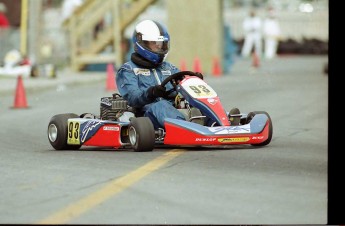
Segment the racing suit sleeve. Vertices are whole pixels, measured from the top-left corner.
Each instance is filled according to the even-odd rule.
[[[123,98],[127,100],[129,105],[136,108],[140,108],[147,104],[148,104],[154,101],[155,100],[149,97],[148,98],[148,94],[146,90],[150,87],[139,87],[137,74],[136,76],[133,71],[132,69],[131,71],[130,65],[123,65],[118,71],[117,73],[116,80],[117,87],[120,94]]]
[[[169,64],[172,74],[174,74],[181,71],[179,70],[181,69],[179,69],[174,65],[170,63]]]

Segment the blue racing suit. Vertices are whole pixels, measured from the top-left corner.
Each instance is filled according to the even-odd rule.
[[[140,109],[144,114],[144,116],[149,118],[152,122],[155,129],[160,128],[164,128],[164,118],[171,118],[185,120],[185,117],[173,105],[173,100],[164,99],[160,97],[153,99],[148,96],[147,89],[151,87],[151,86],[160,85],[163,80],[169,76],[178,72],[180,70],[170,63],[166,62],[162,62],[158,67],[149,69],[141,67],[136,64],[132,61],[128,61],[127,63],[123,64],[116,74],[116,82],[119,93],[124,99],[128,101],[128,105],[137,109]],[[168,82],[165,86],[167,91],[174,87]]]

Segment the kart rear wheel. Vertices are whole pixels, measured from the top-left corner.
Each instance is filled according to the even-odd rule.
[[[153,125],[150,119],[146,117],[138,117],[136,118],[131,118],[130,120],[129,133],[129,139],[133,149],[137,152],[143,152],[152,151],[154,147],[155,143],[155,133]]]
[[[272,121],[268,113],[264,111],[256,111],[248,113],[247,118],[247,122],[245,123],[250,123],[250,122],[256,114],[263,114],[267,115],[267,116],[269,120],[269,132],[268,137],[264,142],[255,144],[250,144],[253,146],[264,146],[270,143],[273,135],[273,126]]]
[[[48,139],[53,148],[57,150],[77,150],[82,146],[80,145],[71,145],[67,144],[68,128],[68,119],[73,118],[78,118],[80,117],[76,114],[71,113],[68,113],[64,114],[59,114],[52,117],[48,125]]]

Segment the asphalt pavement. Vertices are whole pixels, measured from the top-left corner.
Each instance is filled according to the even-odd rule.
[[[244,113],[263,109],[270,114],[274,129],[272,141],[268,146],[260,148],[234,145],[230,147],[156,148],[153,152],[135,153],[130,150],[99,149],[90,147],[77,151],[54,151],[47,138],[47,125],[53,115],[66,112],[82,113],[87,112],[99,113],[99,99],[110,93],[105,91],[107,72],[87,72],[75,73],[66,69],[57,73],[57,78],[23,78],[30,106],[27,110],[11,110],[11,105],[16,82],[14,78],[7,96],[0,95],[0,170],[3,174],[0,178],[2,199],[0,206],[0,223],[17,223],[92,224],[230,224],[325,224],[327,220],[328,190],[328,169],[329,163],[327,150],[328,116],[328,77],[321,73],[323,66],[327,61],[327,56],[294,56],[280,56],[272,61],[261,61],[259,68],[253,67],[250,59],[238,59],[228,74],[218,77],[205,75],[207,83],[216,90],[226,108],[237,107]],[[54,89],[35,93],[38,87]],[[4,81],[9,79],[0,78],[0,86],[4,88]],[[64,86],[68,86],[63,92],[54,92]],[[92,84],[69,86],[80,82]]]

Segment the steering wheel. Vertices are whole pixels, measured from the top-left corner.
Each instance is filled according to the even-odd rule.
[[[195,76],[201,78],[199,79],[203,79],[203,77],[201,73],[197,73],[190,71],[182,71],[178,72],[167,77],[161,84],[161,86],[165,87],[164,86],[169,82],[171,82],[175,89],[176,84],[172,83],[173,80],[179,79],[177,80],[182,80],[185,76],[186,75],[191,76]]]
[[[167,77],[160,85],[164,87],[169,81],[172,85],[173,87],[174,88],[167,91],[166,90],[167,99],[175,99],[175,96],[177,95],[169,95],[171,94],[175,91],[177,91],[176,87],[177,83],[176,81],[181,80],[187,75],[190,76],[195,76],[200,78],[203,79],[203,75],[201,73],[197,73],[190,71],[181,71]]]

